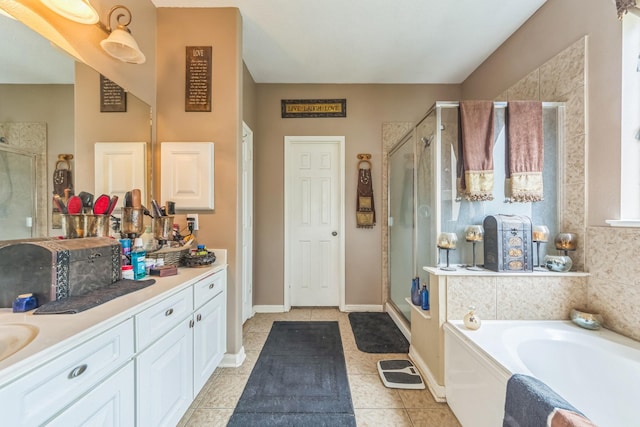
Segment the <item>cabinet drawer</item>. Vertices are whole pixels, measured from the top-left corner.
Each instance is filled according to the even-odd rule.
[[[191,286],[178,293],[159,302],[135,316],[136,324],[136,348],[138,352],[146,347],[178,324],[182,320],[191,315],[193,310],[193,291]]]
[[[223,291],[226,283],[226,270],[223,270],[194,284],[194,305],[196,309]]]
[[[18,381],[0,389],[0,401],[7,410],[3,412],[3,424],[14,426],[27,426],[40,425],[92,388],[131,358],[134,353],[133,330],[133,319],[130,319],[88,341],[25,375]]]

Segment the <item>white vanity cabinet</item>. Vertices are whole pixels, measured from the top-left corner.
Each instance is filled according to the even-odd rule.
[[[136,358],[138,411],[137,426],[175,426],[181,418],[220,362],[226,349],[226,270],[222,270],[197,282],[191,287],[182,291],[171,299],[159,302],[139,315],[141,321],[136,323],[136,336],[144,343],[155,340],[148,348],[142,350]],[[179,308],[180,315],[175,317],[173,323],[166,322],[166,318],[173,316]],[[183,317],[187,297],[191,308]],[[163,323],[161,328],[155,323],[147,320],[154,318]],[[163,317],[163,313],[172,313]]]
[[[79,408],[78,418],[91,419],[91,410],[111,405],[111,414],[119,413],[123,419],[131,420],[134,416],[133,409],[126,398],[113,400],[114,395],[133,396],[133,376],[131,370],[120,371],[122,375],[115,377],[107,386],[103,386],[111,375],[129,361],[134,355],[133,319],[129,319],[68,351],[28,373],[19,380],[0,389],[0,401],[6,409],[2,414],[2,424],[9,426],[27,426],[42,425],[49,422],[53,425],[79,425],[74,411],[67,407]],[[57,416],[73,420],[70,424],[58,422]],[[95,408],[89,408],[83,404],[75,404],[81,402],[90,402]],[[119,425],[121,420],[114,420],[113,425]],[[92,399],[88,398],[88,393],[92,390]],[[74,412],[74,417],[70,418],[68,414]]]

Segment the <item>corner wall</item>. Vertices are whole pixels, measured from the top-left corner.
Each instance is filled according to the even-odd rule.
[[[197,241],[209,247],[226,248],[228,264],[228,290],[227,313],[228,329],[227,352],[236,354],[242,346],[241,327],[241,260],[239,254],[242,237],[239,216],[242,211],[239,183],[240,146],[242,137],[242,26],[239,10],[234,8],[158,8],[157,37],[158,41],[157,62],[158,89],[157,94],[157,140],[160,144],[165,141],[176,142],[214,142],[215,158],[215,210],[194,212],[199,214],[200,229],[197,235]],[[186,46],[212,46],[212,112],[185,112],[185,64]],[[161,203],[166,202],[163,195],[156,192],[155,197]],[[159,177],[162,172],[157,166],[154,171]]]

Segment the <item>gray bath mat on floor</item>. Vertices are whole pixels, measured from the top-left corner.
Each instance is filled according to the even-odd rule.
[[[337,322],[275,322],[228,425],[232,427],[241,426],[347,426],[356,427],[339,328]]]
[[[408,353],[409,349],[409,343],[388,314],[379,312],[355,312],[348,315],[357,346],[359,350],[367,353]]]

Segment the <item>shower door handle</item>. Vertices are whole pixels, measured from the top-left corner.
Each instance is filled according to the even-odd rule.
[[[337,231],[333,231],[331,234],[333,235],[331,236],[337,236],[338,235]]]

